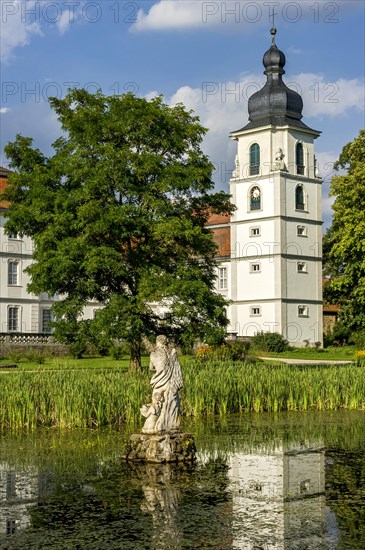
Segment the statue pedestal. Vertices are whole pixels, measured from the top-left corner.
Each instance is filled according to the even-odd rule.
[[[196,452],[194,440],[192,434],[183,433],[175,432],[177,433],[155,434],[150,434],[136,433],[131,435],[124,452],[122,458],[127,461],[137,461],[154,463],[190,462],[194,461]]]

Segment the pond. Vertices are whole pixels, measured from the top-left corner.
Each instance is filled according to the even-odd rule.
[[[365,411],[331,412],[241,415],[195,421],[184,425],[185,430],[194,432],[198,451],[197,462],[194,466],[149,465],[125,464],[119,459],[125,434],[114,431],[73,430],[69,431],[42,430],[31,434],[2,434],[0,445],[0,549],[101,549],[161,550],[170,549],[310,549],[365,549]]]

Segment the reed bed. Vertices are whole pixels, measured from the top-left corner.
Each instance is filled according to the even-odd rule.
[[[212,362],[200,367],[193,364],[187,364],[184,369],[185,386],[182,393],[183,414],[191,416],[248,412],[269,412],[292,411],[354,409],[365,410],[365,368],[353,366],[314,366],[298,367],[291,365],[269,365],[263,364],[253,365],[230,362]]]
[[[134,422],[140,417],[139,407],[150,398],[149,375],[145,373],[135,374],[120,371],[78,372],[65,370],[57,372],[20,372],[0,377],[0,382],[2,390],[2,397],[0,401],[0,427],[15,429],[25,428],[32,429],[38,426],[55,426],[63,428],[72,428],[99,427]]]
[[[184,387],[181,393],[181,411],[183,416],[220,415],[245,412],[264,412],[353,409],[365,410],[365,367],[347,366],[314,366],[302,367],[260,364],[254,365],[232,362],[213,362],[201,364],[191,361],[183,361]],[[0,427],[14,429],[33,429],[38,426],[55,426],[63,428],[101,427],[106,425],[141,424],[143,420],[140,413],[141,404],[149,402],[151,397],[150,374],[147,370],[139,374],[124,372],[116,369],[111,371],[60,371],[18,372],[1,376]]]

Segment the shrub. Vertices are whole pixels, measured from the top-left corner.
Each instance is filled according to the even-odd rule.
[[[349,328],[346,327],[342,321],[337,321],[334,326],[332,331],[333,345],[337,345],[342,346],[347,344],[350,336],[350,332]]]
[[[201,346],[195,352],[197,360],[198,359],[201,361],[209,360],[224,361],[241,361],[245,360],[246,355],[250,347],[250,341],[238,341],[226,342],[224,344],[212,346],[205,344]]]
[[[115,345],[110,348],[109,353],[115,361],[116,360],[121,360],[124,354],[124,351],[122,346],[119,346]]]
[[[72,357],[76,359],[80,359],[83,355],[87,349],[87,345],[85,341],[81,340],[79,340],[72,342],[69,346],[69,351]]]
[[[23,357],[24,359],[24,353],[19,352],[21,351],[14,350],[10,352],[8,356],[11,362],[14,363],[18,363]]]
[[[42,349],[33,349],[35,350],[28,351],[26,355],[28,361],[33,362],[40,364],[40,365],[45,363],[46,357]]]
[[[365,348],[365,330],[364,330],[352,333],[350,337],[349,338],[349,343],[350,343],[354,344],[356,348],[360,350],[364,350]]]
[[[282,352],[288,350],[288,342],[280,333],[276,332],[262,332],[258,332],[258,333],[250,339],[253,347],[258,350],[268,352]]]

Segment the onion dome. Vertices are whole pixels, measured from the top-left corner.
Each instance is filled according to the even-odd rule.
[[[276,28],[271,28],[272,44],[268,51],[263,55],[263,64],[265,68],[264,74],[267,76],[267,80],[263,88],[251,96],[248,101],[249,123],[241,130],[247,130],[253,128],[269,125],[279,126],[292,125],[304,128],[309,128],[301,121],[302,117],[303,102],[301,96],[295,91],[287,87],[283,81],[282,76],[285,72],[284,68],[285,64],[285,56],[283,52],[278,49],[275,43]]]

